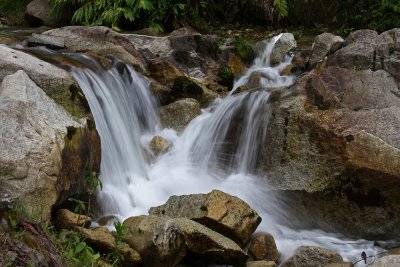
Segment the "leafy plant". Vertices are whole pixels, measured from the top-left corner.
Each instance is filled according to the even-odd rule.
[[[29,0],[1,0],[0,3],[0,18],[2,14],[3,15],[5,16],[8,23],[12,25],[24,25],[25,9],[26,5],[31,1]]]
[[[251,62],[254,56],[254,52],[250,45],[248,43],[246,39],[242,36],[239,36],[235,38],[234,45],[235,54],[240,57],[243,61],[248,62],[248,63]]]
[[[80,214],[85,214],[86,212],[86,202],[82,200],[71,197],[67,200],[75,204],[74,211],[75,213]]]
[[[107,260],[112,263],[113,266],[117,266],[122,264],[124,257],[121,252],[121,245],[123,241],[123,232],[125,228],[125,224],[124,226],[120,221],[114,221],[114,226],[116,230],[115,239],[115,245],[113,250],[106,256],[106,260]]]

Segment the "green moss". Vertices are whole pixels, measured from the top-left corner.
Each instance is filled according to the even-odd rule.
[[[235,78],[233,73],[230,67],[228,66],[224,66],[219,70],[218,75],[220,78],[220,79],[219,83],[224,86],[228,87],[229,90],[231,90],[233,86],[234,78]]]
[[[7,167],[0,167],[0,177],[3,176],[12,176],[13,174],[13,170]]]
[[[249,63],[253,60],[255,55],[254,51],[247,41],[243,36],[239,36],[235,38],[234,44],[234,48],[235,54],[241,58],[244,62]]]
[[[1,0],[0,3],[0,17],[3,16],[6,18],[8,24],[13,25],[23,25],[25,21],[25,9],[26,5],[31,1],[29,0]]]
[[[195,82],[186,77],[179,77],[174,80],[174,83],[171,90],[172,95],[176,97],[188,97],[199,96],[203,94],[203,89]]]

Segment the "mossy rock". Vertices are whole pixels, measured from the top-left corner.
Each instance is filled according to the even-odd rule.
[[[190,79],[186,77],[179,77],[174,80],[174,81],[173,85],[171,89],[171,94],[176,98],[191,98],[189,97],[195,98],[203,95],[205,93],[204,92],[200,85],[197,84],[197,83]]]

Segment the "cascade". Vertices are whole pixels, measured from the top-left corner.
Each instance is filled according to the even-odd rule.
[[[145,77],[138,74],[130,67],[116,61],[112,69],[105,69],[88,56],[82,56],[87,68],[72,67],[71,72],[85,94],[93,113],[102,144],[102,155],[101,178],[104,189],[97,194],[105,215],[112,214],[123,220],[130,216],[146,214],[150,207],[163,204],[172,195],[177,195],[209,192],[213,189],[218,189],[241,198],[257,211],[264,220],[258,229],[270,232],[275,238],[283,258],[287,257],[300,245],[320,245],[338,251],[347,260],[355,261],[364,250],[369,255],[377,254],[366,240],[349,240],[337,234],[326,233],[320,230],[304,230],[290,228],[290,215],[285,214],[285,201],[268,188],[267,184],[257,173],[257,161],[268,153],[263,150],[271,109],[268,102],[271,91],[275,88],[290,86],[294,81],[295,77],[279,75],[280,71],[290,63],[291,58],[287,57],[281,64],[273,67],[269,65],[269,56],[274,44],[280,35],[271,40],[249,70],[235,82],[234,89],[225,98],[217,99],[196,118],[189,125],[181,134],[171,129],[162,129],[157,116],[157,106],[149,91],[149,82]],[[162,136],[172,144],[170,151],[152,161],[147,160],[146,153],[149,141],[154,135]],[[261,73],[260,85],[264,89],[235,94],[235,90],[248,82],[250,76],[256,72]]]

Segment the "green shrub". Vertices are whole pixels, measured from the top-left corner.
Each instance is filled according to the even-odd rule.
[[[0,3],[0,17],[3,16],[6,18],[7,22],[11,25],[23,25],[25,22],[25,9],[26,5],[31,1],[29,0],[1,0]]]
[[[235,38],[234,44],[234,48],[235,54],[241,58],[244,62],[249,63],[254,59],[254,52],[252,48],[247,41],[243,36],[239,36]]]

